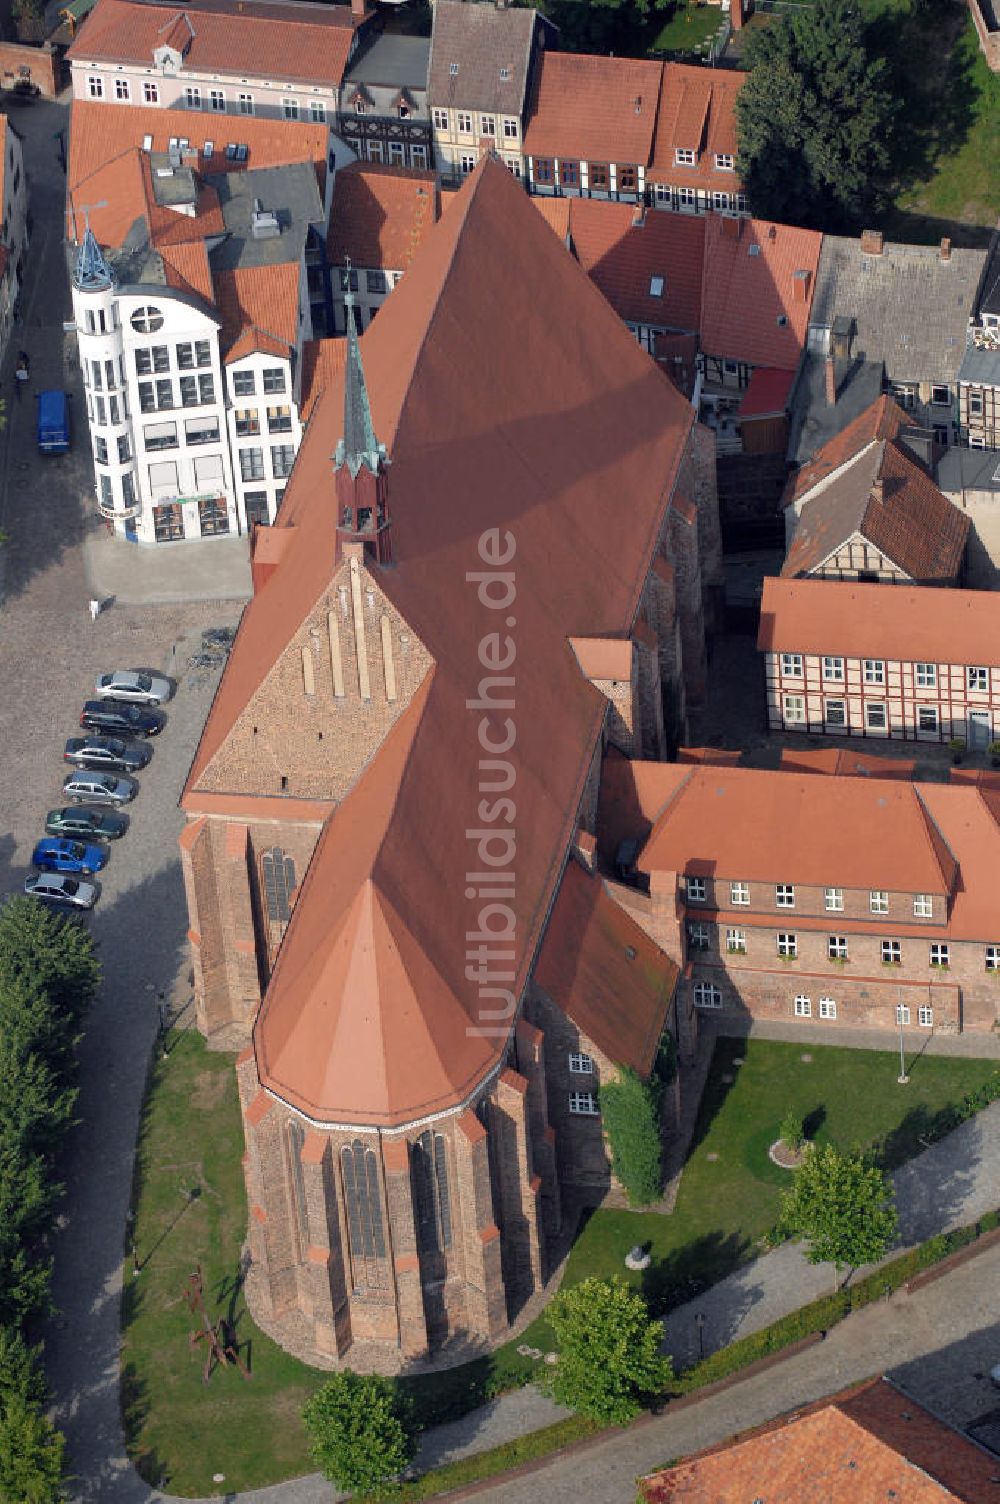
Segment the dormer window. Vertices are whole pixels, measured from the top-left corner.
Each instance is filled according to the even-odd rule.
[[[727,153],[716,153],[714,157],[714,161],[716,169],[730,171],[734,170],[735,164],[735,160],[733,154]]]
[[[696,153],[693,149],[679,148],[675,148],[675,161],[676,165],[685,166],[692,166],[696,165]]]
[[[410,111],[409,107],[405,101],[401,101],[398,106],[398,114],[400,119],[408,119],[410,115]]]
[[[354,109],[356,114],[361,115],[365,114],[367,108],[365,100],[359,95],[354,99]]]

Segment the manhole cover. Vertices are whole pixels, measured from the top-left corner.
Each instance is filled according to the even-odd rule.
[[[800,1061],[807,1064],[812,1062],[813,1058],[810,1053],[802,1053],[800,1056]]]
[[[710,1162],[718,1162],[720,1155],[716,1152],[710,1152],[706,1154],[706,1159]]]

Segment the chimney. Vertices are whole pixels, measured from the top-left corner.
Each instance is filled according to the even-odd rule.
[[[825,360],[825,393],[827,405],[835,405],[837,398],[837,386],[835,362],[833,356],[828,355]]]
[[[884,481],[880,474],[872,483],[871,492],[871,500],[880,506],[884,500]]]
[[[866,230],[862,232],[860,244],[861,253],[876,256],[882,256],[884,248],[884,239],[883,232],[876,230]]]
[[[356,22],[364,19],[366,12],[366,5],[365,0],[351,0],[351,11],[352,17]]]
[[[809,270],[798,270],[794,273],[792,289],[793,302],[804,303],[808,301],[808,293],[811,277]]]
[[[947,262],[951,260],[952,243],[950,238],[945,237],[940,240],[939,255],[941,262]]]
[[[732,30],[736,31],[743,27],[745,19],[745,11],[744,0],[731,0],[730,15],[730,19]]]
[[[631,226],[635,228],[643,228],[645,221],[645,204],[639,201],[633,208],[633,212],[631,222]]]

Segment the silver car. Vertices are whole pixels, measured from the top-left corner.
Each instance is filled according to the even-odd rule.
[[[82,802],[119,805],[130,802],[138,793],[138,786],[132,779],[97,770],[79,769],[68,775],[63,784],[63,794],[78,804]]]
[[[156,706],[172,697],[172,685],[166,678],[139,670],[119,670],[98,676],[95,685],[95,693],[102,698],[114,698],[128,702]]]
[[[65,904],[78,909],[89,909],[93,907],[98,895],[98,889],[95,884],[64,874],[45,872],[24,879],[24,893],[46,901]]]

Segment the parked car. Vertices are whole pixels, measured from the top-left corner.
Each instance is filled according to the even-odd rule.
[[[153,706],[171,698],[172,686],[166,678],[137,670],[119,670],[99,676],[95,683],[95,693],[102,698],[111,698]]]
[[[33,851],[32,864],[42,870],[74,874],[99,872],[108,862],[108,852],[105,846],[88,844],[64,838],[49,838],[38,841]]]
[[[78,769],[67,776],[63,784],[63,791],[66,796],[78,803],[91,802],[118,805],[134,800],[139,788],[132,779],[96,770]]]
[[[128,817],[109,809],[91,808],[72,805],[48,811],[45,822],[45,830],[48,835],[82,838],[87,841],[100,840],[115,840],[124,835],[128,827]]]
[[[85,701],[80,717],[80,725],[86,729],[113,734],[150,737],[159,734],[164,724],[164,717],[155,710],[148,709],[138,704],[111,699]]]
[[[25,893],[50,902],[64,904],[80,909],[91,909],[96,901],[99,892],[96,885],[71,876],[60,874],[43,873],[25,879],[24,888]]]
[[[64,751],[64,760],[82,767],[110,769],[131,772],[138,771],[147,765],[152,755],[151,749],[147,745],[123,741],[118,738],[93,735],[83,737],[74,737],[67,740]]]
[[[43,453],[60,454],[67,452],[70,446],[70,419],[68,393],[61,390],[48,390],[37,393],[37,440],[39,451]]]

